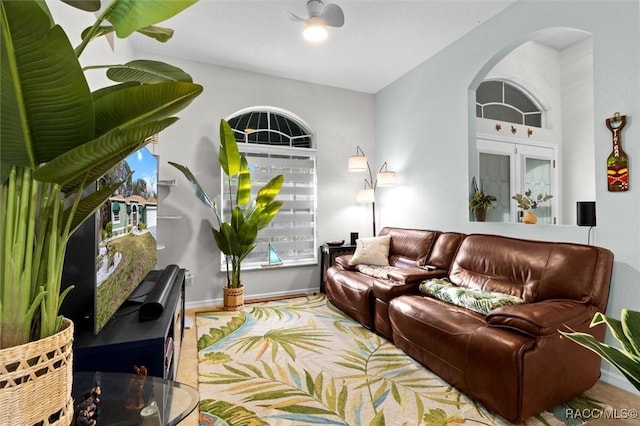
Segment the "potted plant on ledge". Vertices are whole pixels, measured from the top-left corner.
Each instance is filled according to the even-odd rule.
[[[122,38],[138,31],[162,41],[171,37],[171,30],[153,26],[190,6],[194,1],[151,0],[147,1],[117,0],[105,8],[92,27],[83,32],[81,43],[74,49],[63,29],[54,22],[44,0],[0,0],[2,111],[0,130],[0,328],[0,402],[0,424],[28,424],[69,425],[73,414],[71,387],[73,323],[57,314],[65,294],[60,292],[66,245],[71,235],[110,195],[121,182],[89,194],[85,189],[121,160],[145,144],[150,137],[177,121],[173,115],[187,106],[203,91],[184,71],[166,64],[150,61],[137,61],[105,67],[109,78],[118,84],[91,92],[78,58],[91,39],[113,32]],[[66,2],[91,12],[100,10],[100,0]],[[100,26],[108,20],[111,26]]]
[[[256,248],[257,232],[267,226],[279,211],[284,202],[274,199],[278,196],[284,180],[283,174],[275,176],[258,191],[255,200],[251,201],[251,178],[246,157],[240,154],[234,134],[228,122],[223,119],[220,123],[219,163],[226,176],[229,198],[229,205],[233,206],[229,221],[224,220],[215,202],[204,190],[188,167],[172,162],[168,163],[181,171],[192,185],[196,197],[214,212],[218,226],[211,226],[216,245],[225,256],[226,270],[226,285],[223,289],[224,294],[223,303],[224,310],[238,310],[244,305],[244,288],[240,276],[243,260]],[[237,185],[236,196],[232,197],[232,187]]]
[[[523,218],[523,223],[528,224],[537,224],[537,218],[532,210],[537,209],[540,204],[550,200],[554,196],[546,194],[539,194],[536,196],[532,196],[532,192],[529,188],[524,194],[520,193],[516,193],[512,198],[517,202],[517,206],[525,212]]]
[[[474,214],[476,222],[485,222],[488,209],[493,208],[496,201],[496,197],[485,193],[483,188],[482,181],[480,181],[480,186],[478,186],[475,176],[472,179],[472,193],[469,200],[469,208]]]

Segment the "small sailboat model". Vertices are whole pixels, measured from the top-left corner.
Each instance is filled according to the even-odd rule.
[[[268,247],[268,262],[262,264],[261,266],[264,267],[269,267],[282,265],[283,263],[280,257],[276,251],[269,242]]]

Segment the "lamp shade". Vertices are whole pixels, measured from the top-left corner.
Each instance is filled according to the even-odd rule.
[[[356,172],[367,171],[368,165],[367,157],[363,155],[355,155],[349,157],[348,162],[348,170],[352,172]]]
[[[396,185],[396,173],[392,171],[382,171],[384,172],[379,172],[377,175],[377,185],[383,187],[391,187]]]
[[[374,190],[370,188],[365,188],[367,189],[362,189],[357,191],[356,198],[356,202],[361,203],[373,203],[375,200]]]

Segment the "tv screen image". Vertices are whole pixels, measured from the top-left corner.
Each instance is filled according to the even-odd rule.
[[[158,159],[145,147],[133,153],[98,180],[91,190],[119,181],[125,181],[101,208],[74,233],[68,243],[63,272],[62,287],[75,286],[64,299],[60,313],[73,320],[77,329],[89,331],[98,334],[135,290],[136,300],[141,300],[150,286],[138,286],[144,280],[149,271],[153,270],[157,262],[157,201]],[[130,312],[123,308],[119,313]]]
[[[102,177],[98,182],[98,188],[124,179],[124,182],[120,187],[99,210],[97,221],[98,236],[98,254],[96,264],[95,330],[97,334],[131,293],[143,280],[149,271],[155,267],[157,259],[157,193],[158,159],[145,147],[133,153]]]

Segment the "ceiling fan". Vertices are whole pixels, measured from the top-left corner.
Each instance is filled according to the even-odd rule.
[[[303,18],[289,11],[290,18],[295,21],[305,23],[305,27],[303,33],[304,38],[311,42],[319,42],[325,40],[328,35],[327,26],[336,27],[341,27],[344,23],[344,14],[341,7],[335,4],[329,4],[325,5],[321,0],[308,0],[307,6],[309,17],[308,19]]]

